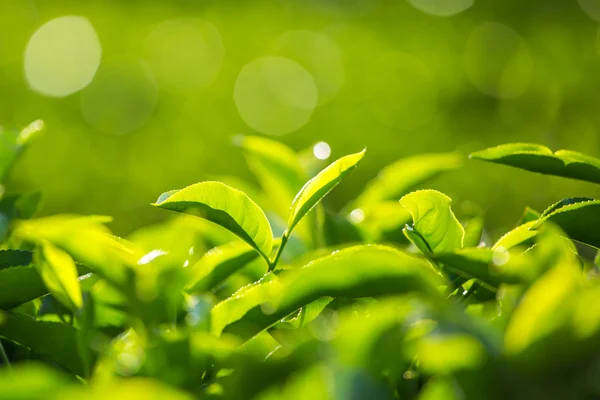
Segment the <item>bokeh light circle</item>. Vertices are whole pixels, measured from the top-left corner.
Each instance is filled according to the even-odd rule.
[[[445,17],[454,15],[466,10],[474,4],[474,0],[408,0],[411,5],[423,12],[432,15]]]
[[[274,49],[275,54],[286,57],[298,62],[312,75],[318,90],[319,100],[319,104],[324,104],[330,101],[337,95],[345,80],[345,73],[343,55],[339,45],[331,38],[324,34],[307,30],[299,30],[285,33],[275,42]]]
[[[158,25],[149,35],[146,41],[144,51],[146,61],[152,70],[160,86],[170,91],[177,92],[185,92],[202,89],[214,82],[222,68],[224,56],[224,49],[219,31],[211,24],[205,21],[194,19],[177,19],[166,21]]]
[[[100,63],[102,50],[97,34],[89,20],[80,16],[63,16],[49,21],[36,30],[28,42],[24,56],[24,67],[25,77],[30,88],[43,95],[54,97],[64,97],[80,90],[87,86],[93,80]]]
[[[80,104],[82,113],[87,123],[96,130],[106,133],[117,134],[124,134],[132,131],[140,127],[150,118],[158,100],[158,89],[147,67],[139,62],[128,61],[120,63],[115,63],[101,68],[93,82],[81,92]]]
[[[310,73],[296,62],[287,58],[275,56],[267,56],[253,60],[242,68],[235,83],[234,100],[240,114],[244,121],[253,129],[259,132],[270,135],[283,135],[297,130],[306,124],[310,118],[318,102],[318,90],[314,80]]]
[[[390,127],[406,130],[414,129],[422,126],[432,120],[437,110],[437,89],[432,72],[426,64],[414,56],[399,52],[388,52],[379,58],[373,65],[369,74],[370,92],[369,103],[372,112],[379,121]]]
[[[464,60],[466,73],[472,84],[483,93],[497,98],[506,99],[519,97],[527,90],[533,73],[533,60],[529,48],[524,40],[510,28],[498,23],[487,22],[477,27],[470,35],[467,41]]]

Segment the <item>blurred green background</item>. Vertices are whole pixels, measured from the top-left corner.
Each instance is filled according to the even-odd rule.
[[[322,140],[330,145],[333,158],[368,147],[368,153],[361,166],[327,200],[331,207],[340,209],[382,167],[399,158],[418,153],[457,151],[464,153],[505,142],[526,141],[543,143],[553,149],[566,148],[600,156],[600,95],[600,0],[444,0],[284,0],[124,1],[0,0],[0,126],[20,128],[41,117],[46,123],[46,133],[28,151],[9,177],[8,191],[41,190],[46,198],[42,214],[64,212],[114,215],[113,230],[122,235],[142,225],[164,218],[167,214],[148,205],[164,191],[224,175],[251,179],[241,154],[231,139],[240,133],[272,136],[300,151]],[[427,185],[447,192],[460,209],[480,205],[492,229],[507,229],[526,205],[541,209],[563,197],[599,195],[592,185],[529,173],[467,160],[463,168]]]

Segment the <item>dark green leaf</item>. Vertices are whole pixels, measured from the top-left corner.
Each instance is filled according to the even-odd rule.
[[[471,158],[507,165],[524,169],[529,171],[581,180],[596,183],[600,183],[600,160],[584,154],[568,150],[559,150],[553,153],[550,149],[542,145],[525,143],[512,143],[490,148],[476,152],[470,155]]]
[[[28,316],[9,312],[5,314],[5,318],[0,325],[0,336],[4,337],[29,348],[49,361],[54,362],[83,377],[85,372],[83,363],[76,346],[77,332],[75,328],[69,325],[54,322],[38,321]]]
[[[249,198],[242,192],[227,186],[219,182],[201,182],[179,190],[170,191],[162,194],[154,205],[165,209],[199,216],[215,223],[227,229],[248,243],[266,259],[270,256],[273,246],[273,237],[271,227],[263,211]]]
[[[556,208],[556,204],[547,211],[543,213],[534,228],[547,221],[550,221],[557,224],[570,238],[595,247],[600,249],[600,229],[597,228],[600,226],[600,201],[596,200],[586,200]]]

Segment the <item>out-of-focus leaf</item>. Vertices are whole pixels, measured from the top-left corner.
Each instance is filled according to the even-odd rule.
[[[332,297],[322,297],[302,307],[296,315],[290,318],[286,318],[277,325],[277,329],[297,329],[306,325],[315,320],[333,299]]]
[[[416,292],[435,298],[439,295],[438,286],[444,283],[427,262],[386,246],[367,246],[350,247],[314,261],[302,268],[289,270],[278,279],[259,283],[243,290],[215,306],[211,314],[213,318],[213,331],[218,334],[224,329],[248,338],[266,328],[307,304],[325,296],[350,298],[375,297],[390,294],[400,294],[410,292]]]
[[[4,399],[19,400],[28,400],[53,398],[58,392],[68,384],[68,377],[62,374],[55,368],[51,368],[42,364],[30,363],[25,364],[17,364],[12,369],[8,368],[4,368],[0,369],[0,398]]]
[[[42,321],[38,321],[28,316],[9,312],[5,314],[5,318],[0,325],[0,336],[30,348],[33,351],[49,361],[55,362],[76,374],[81,376],[85,376],[85,367],[76,347],[77,333],[75,328],[67,324]]]
[[[413,229],[417,233],[424,239],[433,253],[442,252],[450,252],[463,246],[464,229],[453,213],[450,206],[452,200],[443,193],[433,190],[421,190],[405,195],[400,199],[400,203],[411,215],[413,219]]]
[[[116,380],[109,384],[93,387],[74,387],[71,389],[63,391],[57,398],[59,400],[76,400],[80,399],[93,400],[104,400],[109,398],[113,400],[143,399],[148,400],[194,400],[192,395],[169,386],[154,379],[140,377],[136,377],[125,380]]]
[[[487,248],[466,248],[447,253],[437,253],[432,257],[437,261],[443,264],[448,270],[470,278],[474,278],[478,279],[496,289],[501,283],[517,283],[521,281],[514,276],[522,264],[512,255],[505,250],[494,250]],[[522,272],[524,276],[528,272],[524,270]],[[507,265],[508,263],[512,264],[517,263],[516,265]]]
[[[0,181],[4,180],[10,168],[15,162],[24,149],[44,128],[44,123],[40,120],[36,120],[29,125],[20,132],[0,129]]]
[[[456,372],[462,370],[477,370],[486,362],[487,356],[484,346],[473,336],[464,334],[439,334],[435,335],[429,335],[418,341],[417,348],[417,353],[420,369],[429,374],[447,374]]]
[[[483,233],[484,225],[483,218],[479,217],[472,217],[466,221],[464,228],[465,232],[463,242],[464,247],[475,247],[479,245],[481,241]]]
[[[499,239],[492,247],[493,250],[501,248],[508,249],[523,243],[536,236],[538,232],[534,228],[538,223],[537,219],[532,221],[526,222],[520,225],[508,232]]]
[[[534,172],[576,179],[596,183],[600,183],[600,160],[584,154],[568,150],[559,150],[553,153],[550,149],[542,145],[525,143],[512,143],[486,149],[470,154],[471,158],[512,166]]]
[[[188,282],[186,290],[191,293],[205,291],[213,288],[223,281],[232,274],[246,265],[258,257],[258,253],[244,242],[233,242],[212,249],[203,256],[197,263],[190,267],[189,273],[190,279]]]
[[[521,225],[538,219],[541,215],[541,213],[534,209],[530,207],[526,207],[521,216],[517,225]]]
[[[78,279],[77,269],[73,260],[67,253],[47,242],[43,242],[38,248],[34,257],[34,263],[44,283],[56,299],[71,310],[77,310],[83,306],[83,302],[80,285]]]
[[[377,242],[396,241],[406,241],[402,233],[402,229],[411,219],[411,214],[397,201],[387,201],[378,204],[372,207],[358,208],[353,210],[350,214],[350,220],[367,233],[369,240]]]
[[[293,200],[288,220],[287,231],[289,235],[298,222],[351,171],[355,168],[363,157],[366,150],[361,152],[345,156],[332,163],[304,185]]]
[[[513,313],[505,334],[505,349],[510,354],[520,353],[555,330],[560,328],[566,321],[568,308],[563,306],[573,294],[580,290],[582,283],[582,277],[576,265],[563,262],[542,275],[529,289]]]
[[[253,136],[242,136],[237,138],[238,143],[243,150],[247,162],[252,172],[257,178],[262,188],[268,197],[274,204],[279,215],[283,218],[287,217],[289,210],[289,206],[307,178],[296,154],[292,149],[279,142],[265,138]]]
[[[557,224],[570,238],[595,247],[600,249],[600,229],[597,228],[600,226],[600,201],[596,200],[581,200],[571,204],[565,205],[561,202],[550,207],[548,211],[543,213],[538,222],[534,227],[537,227],[547,221]]]
[[[0,200],[0,212],[1,212],[12,218],[28,219],[34,215],[38,209],[41,202],[42,196],[41,192],[37,191],[36,192],[14,195],[3,196]]]
[[[459,400],[463,399],[464,395],[461,390],[451,377],[435,376],[428,381],[419,395],[418,400]]]
[[[346,218],[346,217],[325,211],[324,215],[323,230],[323,234],[326,246],[331,246],[342,245],[348,243],[357,243],[363,241],[362,234],[359,228]]]
[[[271,227],[262,209],[241,191],[231,188],[220,182],[201,182],[182,189],[163,193],[154,205],[169,210],[195,215],[213,222],[225,228],[238,236],[259,252],[267,261],[271,253],[273,245],[273,236]]]
[[[369,182],[366,188],[353,203],[353,207],[369,207],[381,202],[389,200],[395,200],[426,181],[444,172],[456,169],[460,167],[462,163],[462,159],[461,155],[449,153],[450,154],[428,154],[413,156],[399,160],[391,164],[380,171],[376,178]]]
[[[110,217],[96,216],[57,215],[49,217],[19,221],[12,235],[20,239],[36,243],[47,241],[66,252],[76,261],[90,268],[112,282],[121,285],[126,281],[128,268],[134,268],[143,254],[130,243],[123,239],[111,235],[108,229],[102,224],[110,221]]]

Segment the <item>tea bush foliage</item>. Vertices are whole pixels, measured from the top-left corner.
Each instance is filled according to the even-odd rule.
[[[476,168],[476,163],[458,154],[425,154],[399,160],[382,170],[340,213],[329,210],[321,200],[370,154],[365,150],[340,158],[327,166],[303,163],[301,157],[283,144],[260,137],[239,137],[237,142],[261,188],[240,188],[211,180],[161,194],[153,205],[173,217],[163,223],[138,230],[126,238],[114,237],[106,226],[111,217],[74,215],[35,217],[41,196],[38,192],[4,197],[0,200],[2,247],[0,254],[0,336],[1,340],[0,399],[142,398],[147,399],[473,399],[591,399],[600,397],[600,286],[595,252],[600,246],[600,202],[591,198],[566,198],[540,212],[527,207],[511,231],[498,238],[489,238],[482,215],[454,213],[450,196],[426,187],[431,178],[457,168]],[[600,183],[600,160],[568,150],[553,152],[541,145],[516,143],[475,152],[470,158],[512,166],[535,172]],[[2,135],[0,169],[2,177],[43,125],[39,121],[22,131]]]

